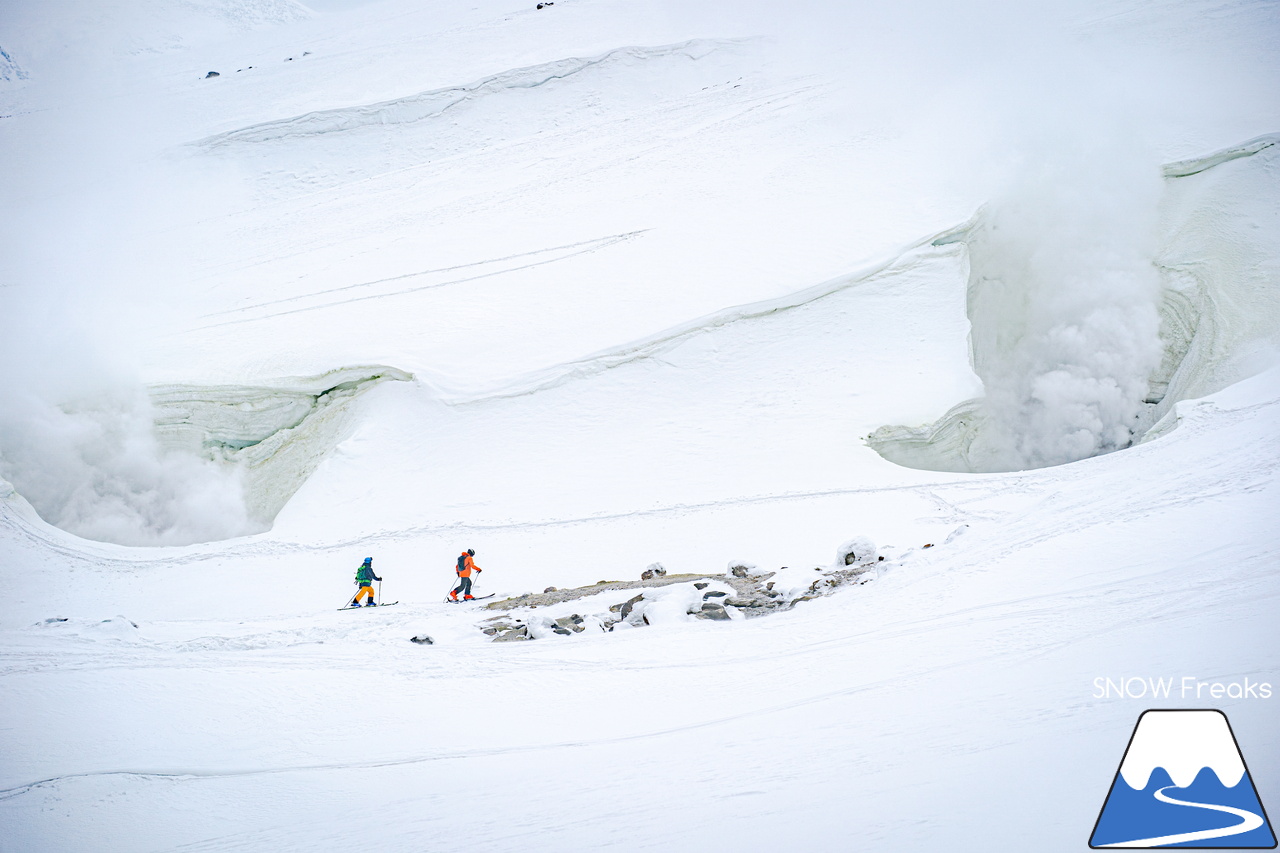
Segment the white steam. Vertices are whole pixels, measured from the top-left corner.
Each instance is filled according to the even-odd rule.
[[[162,449],[154,437],[150,401],[141,389],[70,405],[55,405],[32,394],[8,400],[0,416],[0,473],[52,525],[85,538],[128,545],[179,545],[223,539],[259,530],[248,517],[238,470],[182,451]]]
[[[1141,427],[1149,381],[1162,356],[1158,307],[1161,282],[1153,263],[1160,178],[1152,163],[1127,167],[1113,149],[1105,158],[1062,158],[1040,165],[984,211],[969,240],[971,270],[969,292],[974,366],[986,389],[986,423],[970,449],[970,463],[980,470],[1035,468],[1066,463],[1128,447]]]
[[[165,314],[174,278],[163,270],[190,249],[166,238],[167,229],[192,209],[207,214],[209,195],[152,154],[173,143],[156,119],[120,93],[122,46],[110,31],[100,39],[98,29],[68,32],[50,25],[40,4],[0,4],[0,15],[12,25],[4,47],[31,72],[23,95],[43,108],[23,114],[3,142],[5,168],[0,170],[0,199],[4,200],[5,227],[0,229],[0,474],[49,523],[86,538],[130,545],[177,545],[225,538],[262,529],[248,518],[238,472],[231,466],[162,446],[156,439],[150,402],[136,368],[138,343],[170,327]]]

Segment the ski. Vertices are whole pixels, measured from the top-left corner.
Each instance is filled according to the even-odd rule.
[[[354,610],[367,608],[370,605],[349,605],[337,609],[339,610]],[[374,607],[383,607],[397,605],[400,602],[396,601],[394,602],[389,602],[381,604],[371,605]]]
[[[469,601],[478,601],[490,598],[495,597],[496,593],[483,596],[474,597]],[[467,603],[468,600],[462,599],[455,600],[446,598],[446,603]]]

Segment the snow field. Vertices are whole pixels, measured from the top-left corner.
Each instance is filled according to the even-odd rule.
[[[531,4],[252,0],[0,7],[0,193],[12,213],[0,233],[0,452],[35,434],[41,410],[69,432],[87,428],[67,400],[158,394],[170,441],[233,455],[280,440],[325,387],[311,379],[376,364],[413,378],[371,386],[313,434],[302,429],[278,478],[252,486],[271,530],[218,541],[147,548],[80,539],[45,522],[0,470],[0,851],[660,849],[1082,850],[1143,702],[1094,698],[1099,675],[1276,681],[1277,430],[1275,197],[1277,33],[1267,4],[1185,2],[1148,9],[1110,0],[1053,8],[672,3],[565,0],[538,12]],[[983,272],[958,224],[1027,225],[1026,251],[1055,263],[1084,252],[1086,292],[1115,308],[1131,304],[1123,272],[1155,260],[1165,295],[1146,304],[1165,324],[1151,362],[1164,392],[1144,444],[1060,467],[981,474],[898,467],[862,442],[878,426],[936,423],[957,402],[977,398],[1006,342],[986,343],[970,297]],[[885,557],[870,582],[762,619],[687,622],[688,588],[669,589],[647,627],[493,644],[477,628],[489,611],[442,603],[459,549],[477,549],[478,592],[510,595],[635,577],[649,563],[709,577],[744,559],[800,590],[852,537],[870,538]],[[1264,802],[1280,789],[1280,730],[1268,701],[1223,699]],[[1134,324],[1094,328],[1067,294],[1016,315],[1036,330],[1077,329],[1092,368]],[[372,555],[390,607],[338,612],[360,558]],[[1137,163],[1165,188],[1153,211],[1122,167]],[[1121,347],[1109,377],[1128,387],[1138,372]],[[1140,232],[1154,215],[1155,257]]]

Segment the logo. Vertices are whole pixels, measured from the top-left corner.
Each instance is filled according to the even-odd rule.
[[[1148,710],[1141,714],[1096,823],[1089,846],[1095,849],[1115,848],[1148,849],[1169,847],[1190,848],[1274,849],[1277,842],[1226,716],[1218,710]]]

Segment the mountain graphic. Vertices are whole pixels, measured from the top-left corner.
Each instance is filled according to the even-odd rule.
[[[1278,844],[1225,714],[1216,710],[1148,710],[1141,715],[1092,834],[1089,847],[1142,849],[1179,848],[1274,849]]]

